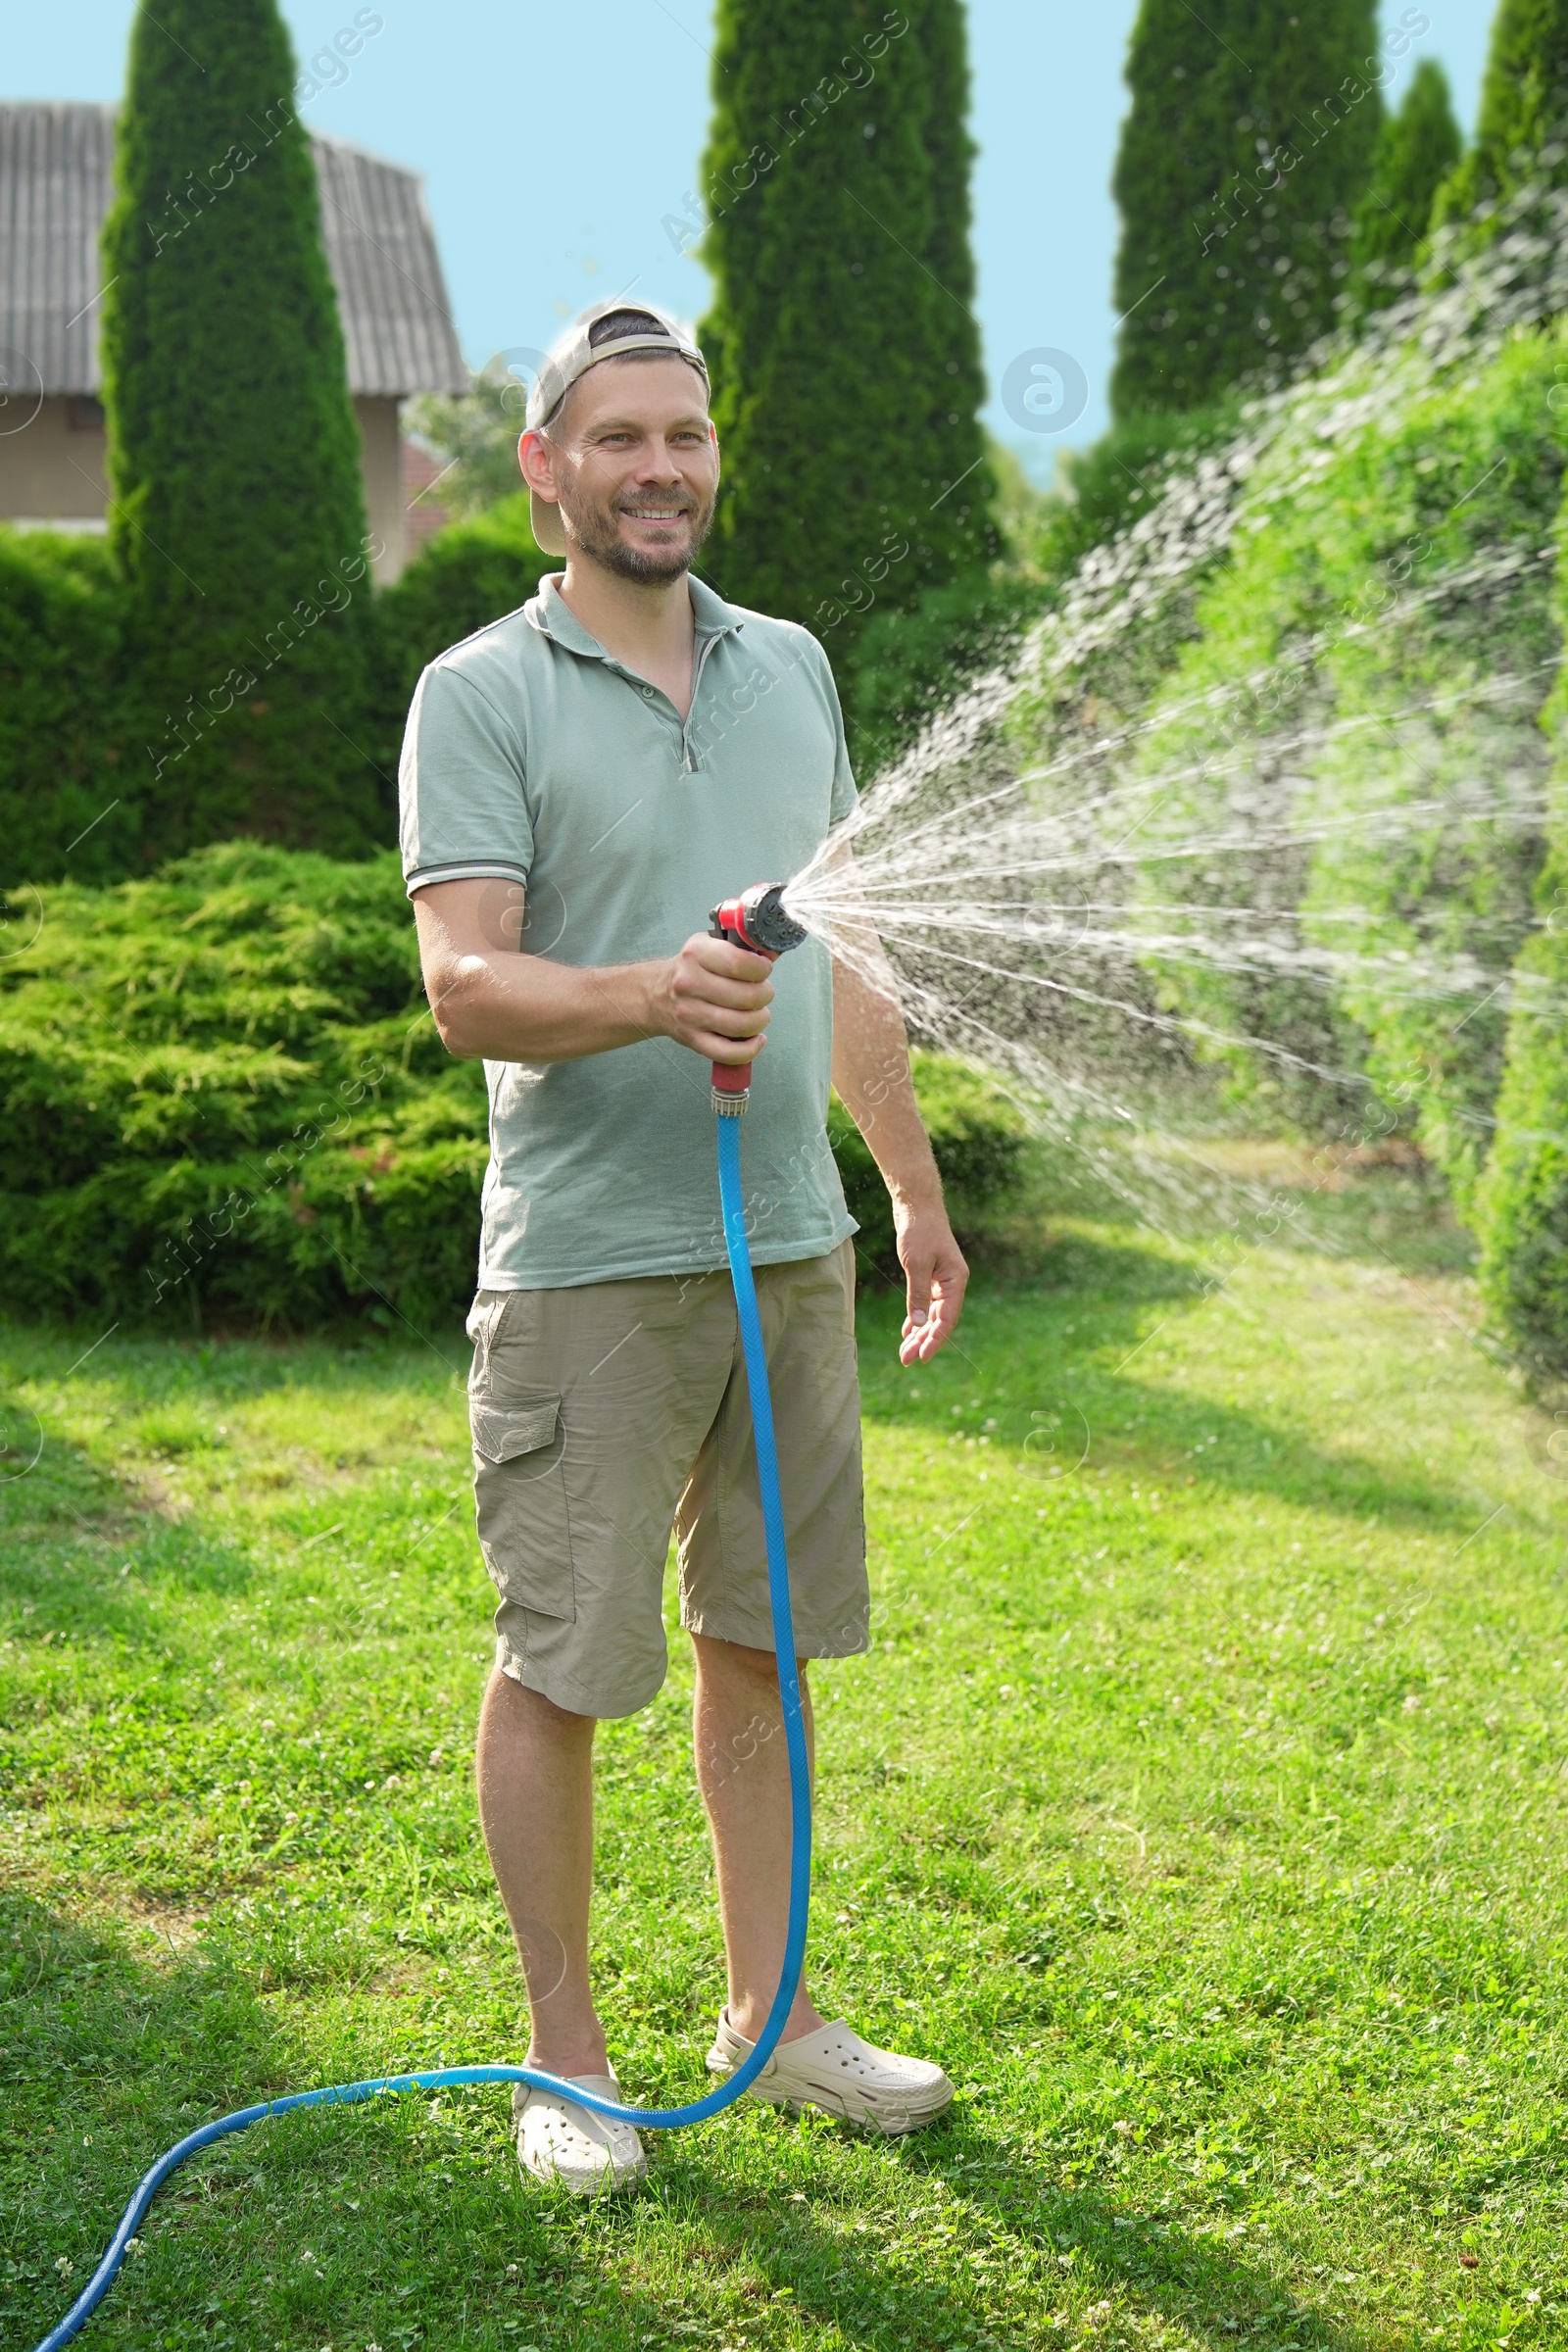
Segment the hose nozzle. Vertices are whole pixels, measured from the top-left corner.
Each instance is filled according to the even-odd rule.
[[[784,884],[758,884],[712,908],[710,915],[710,934],[771,960],[806,940],[808,930],[786,911],[783,903]],[[719,1116],[740,1116],[748,1107],[751,1077],[751,1063],[712,1063],[711,1068],[711,1097],[713,1109]]]

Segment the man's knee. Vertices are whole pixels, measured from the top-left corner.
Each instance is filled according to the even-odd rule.
[[[778,1681],[775,1651],[725,1641],[714,1637],[693,1633],[691,1637],[700,1665],[706,1674],[734,1682],[752,1682],[776,1688]],[[808,1660],[797,1658],[797,1673],[804,1682]]]
[[[598,1718],[566,1709],[541,1691],[523,1684],[498,1666],[493,1671],[486,1693],[486,1707],[514,1726],[524,1727],[532,1734],[563,1741],[593,1736]]]

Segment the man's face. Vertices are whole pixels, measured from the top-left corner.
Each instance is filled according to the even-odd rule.
[[[710,526],[716,498],[718,459],[700,375],[681,359],[660,359],[600,363],[574,385],[551,436],[526,436],[524,465],[529,476],[544,459],[569,541],[586,556],[624,577],[651,582],[671,580],[689,568]]]

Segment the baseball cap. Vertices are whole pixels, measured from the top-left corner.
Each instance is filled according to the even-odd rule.
[[[599,362],[641,351],[663,352],[680,358],[700,373],[707,388],[710,379],[701,350],[671,317],[649,306],[629,304],[623,297],[600,303],[584,312],[559,339],[544,359],[526,403],[525,429],[539,429],[577,380]],[[558,505],[530,490],[531,521],[535,540],[543,552],[564,556],[567,546]]]

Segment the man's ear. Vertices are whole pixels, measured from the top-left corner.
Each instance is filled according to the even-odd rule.
[[[710,417],[709,428],[710,443],[715,460],[715,464],[721,466],[721,461],[718,437],[715,425]]]
[[[552,455],[548,443],[539,428],[528,428],[520,436],[517,447],[518,464],[524,480],[529,488],[538,491],[554,502],[557,495]]]

